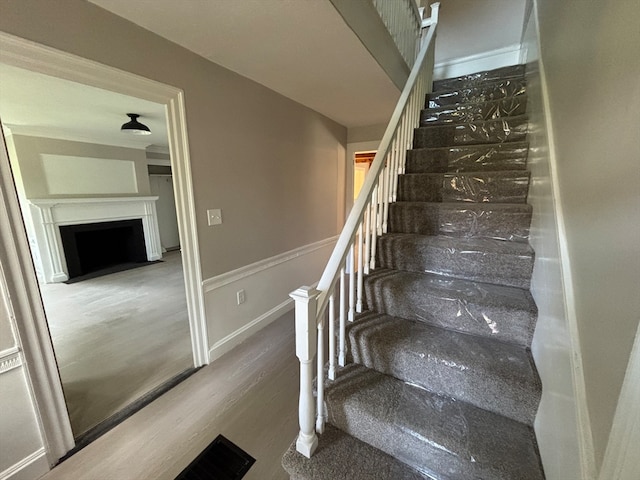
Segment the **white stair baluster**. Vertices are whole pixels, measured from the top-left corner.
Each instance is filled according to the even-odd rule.
[[[358,248],[357,271],[357,293],[356,312],[361,314],[363,306],[362,302],[363,290],[363,257],[364,253],[363,248],[364,241],[363,236],[363,222],[361,222],[359,226],[358,233]]]
[[[346,318],[346,299],[345,276],[345,269],[343,266],[340,271],[340,297],[339,301],[340,309],[339,344],[339,355],[338,362],[340,367],[344,367],[346,364],[346,347],[345,340]]]
[[[390,180],[390,157],[389,159],[390,154],[388,154],[386,160],[385,166],[383,172],[383,194],[382,229],[382,233],[387,233],[388,221],[389,192]]]
[[[317,365],[317,374],[316,376],[317,390],[316,421],[316,432],[320,434],[324,432],[325,419],[324,410],[324,353],[325,349],[324,340],[324,319],[317,324],[317,328]]]
[[[378,212],[377,207],[378,203],[377,186],[373,190],[372,200],[370,208],[371,214],[371,242],[370,269],[373,270],[375,269],[376,256],[377,236],[378,235],[377,224]]]
[[[365,252],[364,259],[364,274],[369,274],[370,266],[371,244],[371,218],[370,220],[371,212],[371,201],[365,208],[364,220],[365,224],[365,244],[364,248]]]
[[[383,234],[382,225],[383,204],[384,190],[383,186],[384,184],[384,166],[379,176],[378,182],[376,187],[377,195],[377,202],[376,209],[377,207],[376,220],[376,225],[377,235],[380,236]]]
[[[353,322],[355,318],[355,256],[354,245],[355,244],[351,243],[349,254],[349,302],[348,321]]]
[[[300,379],[299,420],[300,430],[296,443],[296,450],[309,459],[317,447],[318,441],[314,428],[315,418],[315,409],[313,393],[313,360],[316,354],[316,335],[317,331],[316,318],[318,291],[310,287],[302,287],[289,294],[295,301],[296,354],[300,362]]]
[[[329,303],[328,307],[329,311],[328,318],[329,326],[328,330],[329,340],[329,361],[328,378],[331,380],[335,380],[336,376],[336,346],[335,323],[335,312],[334,295],[332,294],[329,298]]]

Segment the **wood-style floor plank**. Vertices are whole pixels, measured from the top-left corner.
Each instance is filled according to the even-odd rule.
[[[297,433],[297,414],[299,366],[295,353],[293,312],[289,312],[210,365],[205,367],[45,475],[42,480],[173,480],[218,434],[222,434],[257,459],[244,480],[284,480],[289,478],[280,465],[281,457]]]
[[[162,262],[71,284],[50,284],[40,285],[73,432],[77,436],[116,413],[158,386],[193,366],[184,281],[180,251],[166,253]]]

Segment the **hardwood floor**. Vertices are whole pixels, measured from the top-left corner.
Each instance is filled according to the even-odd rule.
[[[298,432],[297,414],[299,366],[295,353],[293,312],[289,312],[210,365],[205,367],[45,475],[42,480],[172,480],[219,434],[223,434],[257,460],[243,480],[286,480],[288,476],[280,465],[281,457]]]
[[[74,435],[78,436],[122,409],[154,388],[193,366],[192,354],[180,251],[166,253],[162,262],[71,284],[49,284],[40,286]]]

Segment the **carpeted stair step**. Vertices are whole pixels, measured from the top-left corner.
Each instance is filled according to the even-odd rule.
[[[527,97],[526,95],[516,97],[512,97],[480,103],[455,104],[455,105],[432,108],[428,108],[421,111],[420,120],[420,125],[425,126],[434,124],[461,123],[502,118],[522,115],[526,113]]]
[[[529,228],[531,220],[532,210],[531,206],[527,204],[478,203],[462,202],[397,202],[389,205],[388,232],[393,233],[413,233],[425,235],[442,235],[455,237],[476,238],[491,238],[512,241],[527,241],[529,237]]]
[[[432,273],[481,282],[525,288],[529,288],[533,266],[534,253],[528,243],[476,238],[458,238],[395,233],[382,235],[378,240],[376,255],[377,265],[381,268],[427,273]]]
[[[366,308],[371,311],[396,317],[423,322],[432,325],[529,347],[532,339],[537,315],[537,309],[530,292],[526,289],[491,284],[447,277],[441,275],[377,268],[364,278],[365,298]]]
[[[326,397],[328,419],[330,423],[353,436],[372,445],[425,474],[428,478],[466,480],[496,480],[500,479],[539,480],[544,478],[539,462],[533,429],[524,424],[451,398],[438,395],[389,376],[356,364],[351,364],[340,370],[337,380],[326,385]]]
[[[427,93],[425,107],[432,108],[468,103],[483,102],[511,97],[515,97],[526,94],[526,80],[523,78],[516,78],[487,82],[482,85],[475,87],[467,87],[446,91]]]
[[[446,79],[437,80],[433,82],[433,92],[448,90],[448,91],[479,86],[487,83],[491,83],[502,80],[515,79],[520,79],[524,78],[525,72],[525,65],[521,64],[494,69],[460,76]]]
[[[295,440],[283,457],[282,464],[292,480],[427,480],[425,476],[386,453],[328,424],[323,434],[319,436],[318,448],[310,460],[295,451]]]
[[[471,202],[482,203],[486,202],[505,203],[526,203],[530,177],[530,171],[500,171],[496,172],[427,173],[415,173],[400,175],[398,181],[397,201],[425,202]]]
[[[528,129],[528,119],[526,115],[458,124],[431,125],[414,129],[414,135],[413,148],[430,148],[510,142],[521,142],[526,140]]]
[[[424,148],[408,150],[405,169],[405,173],[444,173],[448,172],[522,170],[526,169],[529,146],[527,142],[507,142],[509,143],[432,148]]]
[[[541,385],[529,351],[524,347],[506,343],[490,338],[477,336],[377,313],[359,315],[356,321],[348,326],[349,349],[352,359],[357,363],[438,394],[451,397],[526,424],[532,425],[540,399]]]

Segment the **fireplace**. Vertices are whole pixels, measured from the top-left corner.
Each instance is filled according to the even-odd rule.
[[[59,226],[60,233],[70,281],[74,278],[96,272],[110,267],[147,262],[146,250],[143,227],[141,218],[131,220],[115,221]]]
[[[155,205],[158,196],[129,196],[125,197],[29,199],[29,222],[28,233],[34,254],[34,262],[39,279],[44,283],[64,282],[80,275],[86,275],[87,270],[104,268],[106,263],[123,262],[153,262],[162,258],[162,254]]]

